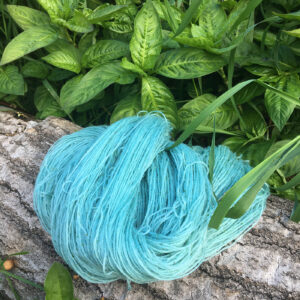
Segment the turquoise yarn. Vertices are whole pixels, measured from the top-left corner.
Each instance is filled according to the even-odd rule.
[[[220,198],[234,183],[251,169],[248,163],[239,158],[224,146],[215,147],[215,163],[212,185],[208,178],[208,166],[209,148],[192,147],[182,144],[169,150],[165,149],[172,144],[170,137],[170,125],[166,119],[155,113],[145,115],[125,118],[109,126],[98,126],[86,128],[72,134],[63,137],[52,146],[44,160],[37,178],[34,193],[34,207],[43,227],[51,236],[56,251],[76,273],[88,281],[96,283],[105,283],[120,279],[124,279],[130,282],[145,283],[161,280],[172,280],[188,275],[198,267],[202,262],[224,250],[255,224],[262,214],[269,192],[267,184],[262,188],[248,212],[239,219],[225,219],[218,230],[208,228],[208,224]]]

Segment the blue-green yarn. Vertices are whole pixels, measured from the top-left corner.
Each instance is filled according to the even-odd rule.
[[[192,147],[182,144],[170,150],[165,149],[172,144],[170,137],[171,128],[168,121],[155,113],[145,115],[125,118],[109,126],[98,126],[86,128],[72,134],[63,137],[52,146],[44,160],[37,178],[34,193],[34,208],[43,226],[50,234],[56,251],[76,273],[90,282],[103,283],[121,279],[138,283],[177,279],[187,275],[197,268],[202,262],[225,249],[256,223],[262,214],[269,191],[267,185],[262,188],[247,213],[240,219],[225,219],[218,230],[208,228],[208,224],[220,198],[234,183],[251,169],[248,163],[239,158],[224,146],[216,146],[213,184],[208,181],[208,166],[209,148]]]

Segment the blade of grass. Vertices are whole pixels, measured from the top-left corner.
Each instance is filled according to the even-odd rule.
[[[297,175],[293,177],[290,181],[285,184],[281,186],[276,188],[276,190],[281,191],[282,191],[292,188],[297,185],[300,184],[300,173],[297,174]]]
[[[234,49],[230,51],[229,61],[228,68],[228,89],[230,89],[232,88],[232,84],[234,71],[235,58],[236,48],[234,48]],[[246,127],[243,119],[237,106],[236,105],[234,98],[234,96],[233,95],[230,99],[233,107],[241,123],[244,127]]]
[[[235,185],[224,194],[210,221],[209,226],[216,229],[220,226],[225,217],[237,218],[244,214],[253,201],[257,193],[266,181],[273,173],[278,168],[300,153],[300,136],[299,136],[281,148],[258,165],[249,172],[234,184]],[[240,200],[231,209],[231,207],[238,197],[250,186],[252,186]]]
[[[42,291],[44,291],[44,290],[43,286],[40,285],[26,279],[20,276],[16,275],[4,270],[0,270],[0,274],[1,273],[7,276],[18,280],[22,282],[32,286]]]
[[[214,122],[213,126],[214,130],[213,133],[211,146],[209,156],[208,166],[209,168],[209,179],[212,184],[213,180],[213,174],[215,162],[215,137],[216,133],[215,128],[215,115],[214,117]]]
[[[194,16],[197,12],[197,9],[200,4],[202,0],[194,0],[190,3],[189,7],[185,13],[181,23],[177,29],[175,33],[172,37],[173,38],[174,38],[184,31],[183,30],[189,25],[189,24],[192,20]]]
[[[21,300],[20,296],[14,287],[12,282],[10,278],[6,276],[5,277],[6,279],[9,286],[9,287],[14,295],[15,299],[17,300]]]

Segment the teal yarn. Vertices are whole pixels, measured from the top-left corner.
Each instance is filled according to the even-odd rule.
[[[208,178],[208,166],[209,148],[192,147],[182,144],[169,150],[165,150],[172,144],[170,137],[171,127],[166,119],[155,113],[126,118],[108,126],[98,126],[86,128],[61,138],[51,147],[42,164],[36,182],[34,193],[34,207],[43,227],[51,236],[56,251],[75,272],[88,281],[95,283],[105,283],[120,279],[138,283],[146,283],[161,280],[172,280],[186,276],[196,269],[202,262],[224,250],[251,228],[259,219],[264,209],[269,190],[267,184],[262,188],[248,211],[239,219],[225,219],[218,230],[208,228],[208,224],[220,198],[234,183],[251,169],[248,163],[235,155],[228,148],[221,146],[215,147],[215,164],[212,185]]]

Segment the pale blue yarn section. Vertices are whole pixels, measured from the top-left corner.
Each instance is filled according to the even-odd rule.
[[[88,281],[96,283],[105,283],[120,279],[140,283],[144,283],[162,280],[172,280],[186,276],[196,269],[202,262],[224,250],[255,224],[262,214],[269,192],[267,185],[262,188],[251,207],[242,218],[236,220],[225,218],[219,230],[208,229],[208,224],[220,198],[234,183],[251,169],[248,163],[239,158],[224,146],[216,146],[213,185],[208,180],[208,164],[209,148],[192,147],[182,144],[170,150],[164,150],[172,144],[170,137],[171,128],[167,120],[153,113],[123,119],[109,126],[98,126],[86,128],[61,138],[51,147],[42,164],[36,183],[34,193],[34,208],[44,228],[51,234],[54,247],[58,253],[75,272]]]

